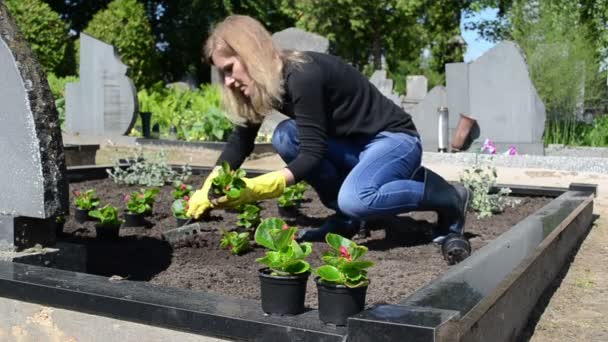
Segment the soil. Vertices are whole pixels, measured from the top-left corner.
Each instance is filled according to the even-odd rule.
[[[236,213],[222,210],[213,211],[208,221],[200,223],[207,231],[171,245],[162,239],[162,232],[176,228],[176,221],[169,210],[172,202],[171,186],[164,186],[158,194],[152,215],[146,218],[146,226],[121,228],[119,241],[100,241],[95,238],[95,222],[78,223],[73,217],[69,217],[59,240],[88,245],[87,269],[89,273],[110,277],[116,275],[130,280],[145,281],[164,286],[183,288],[248,299],[260,299],[258,271],[263,266],[254,260],[264,255],[264,249],[258,246],[245,255],[235,256],[219,248],[220,228],[236,229]],[[371,282],[367,295],[367,304],[388,303],[397,303],[450,268],[443,259],[439,248],[432,244],[430,230],[437,215],[427,212],[415,212],[388,219],[369,221],[367,226],[372,231],[369,237],[357,236],[353,240],[370,248],[366,258],[377,264],[368,272]],[[474,213],[467,214],[466,233],[474,252],[550,201],[550,198],[532,197],[521,197],[519,205],[488,218],[478,219]],[[70,183],[70,194],[76,190],[96,189],[103,206],[107,203],[122,208],[124,195],[143,187],[135,186],[117,185],[109,179]],[[318,227],[333,211],[324,207],[313,190],[309,189],[305,194],[306,199],[295,218],[285,218],[288,224],[303,228]],[[308,260],[313,267],[319,266],[321,257],[328,248],[324,243],[315,243],[312,253]],[[268,200],[260,203],[263,218],[279,216],[275,200]],[[308,283],[306,305],[317,308],[317,292],[312,278]],[[192,176],[188,183],[197,189],[202,183],[205,175]],[[70,198],[72,214],[75,207]]]

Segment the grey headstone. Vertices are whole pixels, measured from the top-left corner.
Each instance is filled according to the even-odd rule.
[[[406,99],[416,100],[420,100],[424,99],[427,94],[428,88],[428,81],[426,77],[421,75],[414,75],[412,76],[407,76],[406,81],[407,86]]]
[[[546,117],[545,108],[531,80],[528,68],[524,56],[519,48],[514,42],[504,41],[491,49],[475,61],[468,65],[458,64],[447,64],[446,73],[448,96],[448,107],[450,111],[450,128],[455,130],[459,112],[468,113],[477,120],[480,128],[480,139],[489,138],[499,145],[514,145],[520,153],[543,154],[543,135]]]
[[[133,126],[137,117],[138,107],[137,92],[131,79],[126,76],[128,67],[121,62],[114,47],[84,33],[80,33],[80,82],[66,84],[66,130],[73,134],[81,134],[115,136],[127,134]]]
[[[426,151],[431,151],[436,152],[438,148],[438,116],[437,112],[439,107],[447,106],[447,94],[446,89],[442,86],[436,86],[427,94],[411,112],[409,112],[412,117],[422,141],[423,149]],[[453,113],[449,113],[450,117]]]
[[[393,91],[393,81],[387,78],[386,70],[376,70],[370,78],[370,82],[384,95],[400,107],[401,107],[401,100],[398,94]]]
[[[322,36],[302,30],[298,28],[291,27],[281,31],[277,32],[272,35],[273,42],[282,49],[286,49],[302,51],[313,51],[325,53],[328,51],[329,45],[328,39]]]
[[[0,154],[3,158],[0,168],[1,177],[0,184],[0,242],[11,244],[18,238],[24,240],[28,243],[47,242],[54,239],[54,231],[50,232],[50,226],[42,227],[36,223],[68,211],[68,187],[62,139],[58,116],[45,74],[22,36],[4,4],[0,0],[0,85]],[[36,236],[31,239],[27,236],[29,231],[33,231]]]

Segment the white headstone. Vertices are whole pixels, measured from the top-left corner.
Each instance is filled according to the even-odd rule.
[[[437,112],[439,107],[447,106],[447,94],[446,89],[442,86],[436,86],[417,104],[409,114],[411,115],[421,139],[424,150],[436,152],[438,148],[438,116]],[[450,111],[449,116],[453,115]]]
[[[401,108],[401,100],[398,94],[393,91],[393,81],[387,78],[386,70],[376,70],[372,75],[369,80],[381,93],[392,101]]]
[[[66,87],[66,129],[69,133],[78,134],[117,136],[128,134],[133,126],[137,117],[138,109],[137,92],[131,79],[126,76],[128,67],[122,63],[114,47],[82,32],[80,38],[80,81],[76,83],[69,83]]]

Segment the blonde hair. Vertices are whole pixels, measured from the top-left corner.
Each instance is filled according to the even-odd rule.
[[[281,104],[284,88],[282,71],[285,62],[293,62],[298,63],[304,61],[301,53],[293,51],[282,51],[275,46],[269,33],[260,22],[248,16],[238,15],[233,15],[226,18],[216,26],[206,42],[204,48],[204,55],[212,65],[211,57],[216,51],[228,56],[236,56],[244,65],[253,81],[251,94],[248,99],[239,91],[226,87],[221,69],[219,71],[222,76],[222,90],[223,106],[229,118],[236,123],[243,123],[243,119],[248,122],[259,123],[263,121],[264,117]]]

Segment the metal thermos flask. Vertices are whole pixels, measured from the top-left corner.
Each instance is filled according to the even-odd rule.
[[[438,152],[448,152],[449,136],[449,116],[448,107],[442,106],[437,109],[438,121]]]

